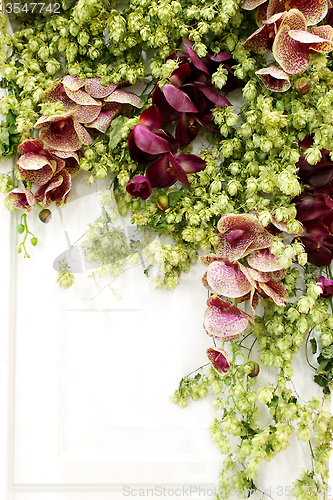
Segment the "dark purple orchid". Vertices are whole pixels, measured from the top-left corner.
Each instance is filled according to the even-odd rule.
[[[326,226],[321,222],[315,222],[316,223],[307,226],[306,231],[306,235],[300,237],[300,239],[304,245],[308,257],[308,261],[315,266],[320,267],[330,265],[333,257],[333,236],[331,236]]]
[[[152,105],[141,114],[139,122],[130,133],[129,140],[129,149],[130,155],[133,160],[138,162],[143,161],[155,160],[147,167],[146,176],[152,187],[158,187],[162,188],[171,186],[178,180],[183,183],[189,185],[189,182],[186,174],[200,171],[206,167],[206,162],[196,155],[178,155],[177,152],[179,145],[178,141],[170,134],[162,129],[162,121],[160,113],[156,105]]]
[[[174,70],[169,79],[169,83],[164,86],[162,91],[157,85],[152,95],[152,102],[159,108],[163,122],[169,122],[177,120],[176,137],[181,147],[187,145],[197,136],[200,125],[211,130],[217,130],[207,123],[214,121],[211,111],[212,107],[231,105],[231,103],[215,89],[212,83],[212,75],[217,69],[219,64],[230,59],[232,55],[221,52],[214,56],[210,51],[205,58],[200,58],[192,48],[192,43],[188,40],[184,41],[185,50],[177,54],[182,62],[179,67]],[[239,80],[234,77],[234,82],[227,81],[228,88],[223,88],[222,91],[228,91],[233,90],[241,85]],[[225,64],[230,76],[233,76],[233,72],[229,66]]]
[[[135,177],[127,184],[126,189],[129,194],[136,198],[142,198],[140,199],[145,200],[151,195],[152,191],[152,188],[150,182],[147,177],[146,177],[142,175],[139,175]]]
[[[333,296],[333,280],[325,277],[321,275],[321,276],[318,277],[317,282],[322,289],[322,296],[326,298],[329,297]]]

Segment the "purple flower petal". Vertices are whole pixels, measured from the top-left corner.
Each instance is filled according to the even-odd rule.
[[[169,187],[174,184],[177,180],[177,172],[172,169],[170,165],[169,158],[167,154],[163,154],[159,159],[153,162],[149,165],[146,170],[146,175],[150,182],[152,187],[158,187],[162,188],[165,187]]]
[[[142,112],[139,119],[139,124],[145,125],[147,127],[153,132],[157,132],[162,126],[162,121],[161,116],[159,110],[157,106],[153,104]]]
[[[205,73],[209,75],[209,71],[208,71],[207,67],[201,59],[191,47],[188,43],[183,42],[187,52],[192,62],[196,68]]]
[[[291,85],[289,75],[282,70],[282,69],[275,66],[270,66],[270,67],[259,69],[255,73],[263,82],[268,89],[272,91],[279,92],[284,92],[288,90]]]
[[[85,84],[86,83],[78,78],[68,75],[64,77],[62,81],[62,84],[71,91],[76,91],[83,87]]]
[[[76,132],[79,139],[83,145],[91,145],[93,141],[93,140],[88,132],[81,124],[74,120],[73,122],[74,124],[74,128]]]
[[[182,168],[186,173],[194,173],[203,170],[206,166],[206,162],[199,157],[195,155],[191,154],[186,154],[188,155],[178,155],[174,157],[178,161]]]
[[[167,101],[173,108],[179,112],[197,113],[198,109],[196,108],[187,94],[181,90],[170,84],[166,84],[163,88],[163,93]]]
[[[222,341],[228,341],[237,338],[242,331],[244,331],[248,324],[249,319],[253,323],[252,317],[242,311],[237,307],[213,295],[207,302],[208,307],[205,312],[204,319],[204,327],[207,334]]]
[[[170,83],[176,87],[179,88],[189,76],[191,76],[192,72],[188,63],[183,63],[185,64],[182,64],[177,68],[173,71],[169,79]]]
[[[139,123],[134,127],[133,131],[133,135],[135,142],[136,146],[141,150],[145,152],[153,155],[158,154],[169,152],[170,148],[169,144],[166,140],[150,131],[146,126]]]
[[[216,91],[205,84],[203,83],[198,82],[194,82],[193,85],[197,88],[204,94],[206,98],[217,106],[231,106],[231,104],[229,100],[224,97]]]

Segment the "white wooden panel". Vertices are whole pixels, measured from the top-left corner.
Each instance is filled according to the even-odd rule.
[[[0,461],[3,498],[7,500],[110,500],[138,496],[212,499],[223,458],[210,440],[208,426],[215,416],[214,410],[207,399],[191,404],[183,410],[170,402],[169,396],[176,388],[181,377],[206,362],[205,349],[211,344],[201,327],[207,291],[200,284],[202,269],[199,263],[174,291],[153,290],[139,267],[125,273],[112,284],[118,288],[124,300],[117,302],[109,289],[95,286],[89,271],[78,273],[75,285],[67,291],[61,290],[55,282],[56,274],[51,264],[68,246],[68,238],[72,244],[83,235],[87,223],[99,215],[100,208],[96,197],[89,189],[80,199],[73,191],[73,200],[62,212],[55,211],[52,222],[44,227],[35,216],[30,217],[29,226],[39,239],[38,247],[32,249],[30,260],[17,255],[16,215],[11,218],[2,208],[0,212],[4,238],[0,241],[3,260],[2,303],[4,316],[9,333],[8,379],[4,355],[1,351],[1,395],[4,401],[8,392],[8,412],[1,414],[2,442],[7,435],[7,456],[2,452]],[[305,445],[300,445],[294,441],[291,449],[266,466],[258,481],[263,489],[289,486],[304,466],[309,466]],[[298,382],[301,396],[306,397],[308,371],[305,365]]]

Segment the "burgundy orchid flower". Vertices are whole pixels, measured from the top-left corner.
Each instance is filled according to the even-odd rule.
[[[216,348],[210,348],[206,350],[206,352],[207,356],[213,367],[218,373],[222,375],[226,374],[229,370],[231,365],[231,361],[229,356],[225,350],[221,349],[219,349],[215,347]]]
[[[127,184],[126,189],[129,194],[136,198],[141,198],[142,200],[146,200],[150,196],[152,192],[152,188],[150,182],[148,178],[142,175],[139,175],[135,177]]]
[[[212,74],[216,71],[220,63],[226,61],[231,58],[230,54],[220,52],[215,57],[212,53],[208,53],[207,57],[203,59],[198,56],[192,47],[192,43],[187,39],[184,43],[186,51],[181,52],[182,59],[182,64],[174,70],[169,79],[170,83],[164,85],[162,91],[157,85],[152,95],[152,102],[157,105],[160,111],[163,122],[169,122],[177,119],[176,138],[182,147],[188,144],[197,136],[199,129],[198,124],[211,130],[217,130],[206,122],[213,122],[211,109],[216,106],[224,106],[232,104],[216,90],[212,84],[211,79]],[[238,83],[234,88],[240,87]],[[232,72],[228,65],[228,71]]]
[[[179,143],[173,136],[162,129],[162,120],[157,106],[152,105],[141,114],[139,122],[130,133],[129,140],[129,150],[131,158],[135,161],[147,161],[155,159],[147,168],[146,175],[152,187],[168,187],[174,184],[177,180],[188,185],[189,183],[186,173],[193,173],[206,168],[206,162],[195,155],[177,155],[177,151],[179,147]]]
[[[321,275],[321,276],[318,277],[317,282],[322,289],[323,290],[322,295],[323,297],[327,298],[333,296],[333,280],[325,277]]]
[[[8,193],[8,199],[12,206],[16,208],[24,210],[28,213],[32,211],[36,204],[36,199],[33,193],[29,189],[25,188],[16,188]]]
[[[308,261],[312,264],[318,267],[326,266],[331,263],[333,255],[333,236],[331,236],[326,226],[321,222],[316,222],[311,225],[309,224],[306,229],[306,235],[300,237],[300,239],[304,245],[306,253],[308,254]]]
[[[321,151],[322,157],[320,161],[314,165],[309,164],[306,159],[304,155],[302,155],[296,165],[299,169],[299,175],[301,180],[304,184],[308,184],[312,187],[317,188],[321,188],[329,185],[332,179],[333,175],[333,163],[330,158],[328,150],[325,149]],[[311,147],[311,143],[308,147]]]

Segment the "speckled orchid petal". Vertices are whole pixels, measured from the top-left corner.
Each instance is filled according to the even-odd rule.
[[[259,6],[268,1],[266,0],[245,0],[241,5],[241,7],[245,10],[253,10]]]
[[[248,324],[249,318],[253,322],[252,318],[237,307],[215,296],[213,296],[207,303],[208,307],[205,312],[204,319],[204,327],[207,334],[222,341],[228,341],[238,337],[241,332],[244,331]]]
[[[74,127],[74,121],[71,116],[63,120],[64,115],[56,117],[46,117],[47,119],[42,122],[40,118],[35,125],[36,128],[40,128],[39,136],[49,147],[56,150],[69,151],[76,151],[82,147],[82,143]],[[55,118],[52,121],[51,118]]]
[[[34,128],[40,128],[46,124],[49,123],[58,122],[63,122],[67,120],[68,119],[72,118],[72,111],[69,111],[61,115],[49,115],[51,116],[46,115],[42,115],[37,121],[34,126]]]
[[[108,96],[105,100],[105,102],[114,102],[124,104],[130,104],[135,107],[140,108],[143,106],[143,101],[136,94],[117,89]]]
[[[289,35],[292,39],[301,43],[308,44],[316,44],[324,42],[328,42],[330,41],[309,31],[297,30],[289,30]]]
[[[114,91],[115,91],[117,87],[118,86],[112,83],[107,85],[105,85],[101,84],[99,78],[90,78],[85,81],[85,88],[86,92],[94,98],[101,99],[106,97]]]
[[[166,84],[162,89],[164,96],[169,104],[178,112],[197,113],[198,110],[193,103],[187,94],[180,89],[176,88],[175,86],[170,84]]]
[[[251,290],[251,285],[239,268],[238,264],[228,265],[226,263],[214,261],[210,264],[207,271],[207,279],[209,286],[213,289],[216,294],[222,295],[233,298],[239,297],[247,293]]]
[[[240,230],[231,230],[230,232],[222,235],[220,235],[219,243],[215,247],[216,252],[218,257],[234,262],[238,260],[247,254],[247,250],[252,241],[243,236],[244,232]]]
[[[74,119],[79,122],[85,124],[87,124],[95,120],[99,115],[101,111],[101,105],[97,106],[92,106],[88,105],[86,106],[78,106],[73,109],[73,113],[72,114]]]
[[[280,68],[276,66],[272,66],[260,69],[255,72],[257,76],[261,79],[266,87],[270,90],[276,92],[284,92],[288,90],[291,85],[289,75]]]
[[[107,129],[112,121],[117,115],[121,109],[122,105],[118,103],[114,103],[113,108],[105,111],[101,111],[97,118],[93,121],[90,123],[86,124],[87,127],[96,129],[103,133],[105,133]]]
[[[205,84],[200,82],[194,82],[193,84],[195,88],[199,89],[204,95],[208,100],[215,104],[215,106],[231,106],[231,105],[230,101],[223,96],[218,92],[212,88]]]
[[[170,146],[168,141],[150,131],[146,126],[140,123],[135,126],[133,130],[133,134],[136,146],[142,151],[153,155],[158,154],[165,153],[170,151]]]
[[[53,155],[65,160],[65,164],[63,168],[65,168],[72,178],[76,176],[80,170],[79,159],[79,157],[77,153],[73,151],[66,151],[68,152],[60,151],[52,151]],[[58,169],[55,171],[55,175],[59,171],[61,170],[57,168]]]
[[[85,84],[86,83],[82,80],[78,78],[68,75],[66,75],[62,80],[62,84],[71,91],[76,91],[83,87]]]
[[[288,0],[288,8],[290,9],[294,8],[298,9],[302,12],[306,19],[308,25],[314,25],[318,23],[325,18],[328,12],[328,8],[331,6],[329,0],[308,0],[304,1],[296,0]]]
[[[28,213],[32,211],[36,204],[36,199],[33,193],[29,189],[25,188],[16,188],[8,193],[8,199],[11,205],[16,208],[24,210]]]
[[[271,272],[280,270],[281,266],[279,262],[279,258],[272,254],[269,249],[263,249],[252,253],[247,257],[247,261],[250,266],[255,269],[264,272]]]
[[[289,34],[289,32],[298,31],[302,31],[306,32],[307,27],[304,15],[296,9],[288,11],[275,37],[273,44],[272,51],[275,58],[282,68],[285,71],[289,74],[298,74],[303,72],[308,66],[311,59],[311,55],[304,44],[292,38]]]
[[[101,102],[98,100],[96,100],[83,90],[78,89],[80,90],[73,91],[65,87],[65,91],[68,97],[77,104],[83,106],[101,106]]]
[[[200,262],[204,265],[207,266],[208,266],[213,262],[223,260],[215,254],[213,253],[209,253],[211,254],[204,255],[199,257]]]
[[[271,51],[272,45],[272,27],[267,25],[262,26],[251,35],[247,39],[243,44],[244,48],[252,51],[258,54],[264,54]]]
[[[223,311],[228,312],[230,312],[236,314],[249,321],[253,324],[255,323],[252,317],[247,313],[243,311],[228,301],[225,301],[216,295],[213,295],[207,299],[207,306],[213,306],[218,308]]]
[[[276,271],[270,272],[266,272],[264,273],[268,280],[281,281],[286,275],[288,271],[288,268],[284,268]]]
[[[259,282],[260,283],[264,283],[270,280],[269,279],[264,273],[263,273],[252,268],[244,266],[243,264],[239,263],[239,266],[240,270],[244,275],[249,282],[251,286],[251,287],[256,288]]]
[[[259,220],[252,214],[226,214],[221,217],[218,223],[217,228],[222,235],[227,234],[229,243],[233,248],[236,256],[238,246],[242,245],[244,249],[242,255],[232,260],[237,260],[247,255],[252,251],[270,247],[274,240],[274,237],[264,229]],[[216,253],[220,256],[222,256],[222,250],[219,243],[219,249]]]
[[[268,6],[268,2],[265,2],[258,7],[255,13],[255,18],[257,26],[259,27],[261,26],[263,21],[264,21],[269,17],[268,14],[267,10]]]
[[[300,227],[297,233],[291,232],[288,228],[288,224],[281,221],[277,221],[275,217],[273,215],[272,217],[272,223],[275,227],[281,231],[291,234],[296,234],[298,235],[302,233],[303,231],[302,227]]]
[[[65,162],[59,159],[58,163],[54,158],[52,162],[52,155],[48,154],[48,156],[43,154],[33,153],[26,153],[20,157],[17,162],[18,169],[22,178],[26,181],[40,186],[46,183],[54,174],[57,168],[57,162],[59,165],[59,170],[65,166]]]
[[[214,348],[210,348],[206,350],[206,352],[207,356],[214,369],[220,374],[226,374],[229,370],[231,365],[231,361],[227,353],[227,352],[222,349]]]
[[[79,139],[83,145],[91,145],[93,141],[93,140],[88,132],[81,124],[74,120],[73,122],[74,124],[74,128],[76,132]]]
[[[42,140],[40,139],[33,139],[31,140],[27,140],[22,143],[18,146],[18,152],[22,154],[29,153],[36,153],[40,152],[44,150],[44,144]]]
[[[311,43],[310,49],[314,51],[324,53],[328,53],[332,51],[333,47],[332,41],[333,37],[333,28],[329,25],[322,26],[316,26],[312,28],[308,31],[313,35],[318,36],[325,40],[324,42],[316,43]]]
[[[285,302],[289,299],[288,294],[286,290],[283,285],[273,280],[271,280],[266,283],[260,283],[260,286],[257,288],[260,295],[266,296],[272,300],[275,304],[281,307],[285,307]]]
[[[40,202],[45,209],[53,202],[55,202],[57,207],[61,207],[65,205],[67,201],[71,187],[71,177],[66,170],[63,170],[55,176],[46,184],[40,187],[36,193],[36,199],[39,204]]]

